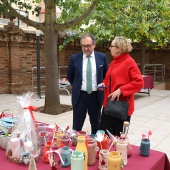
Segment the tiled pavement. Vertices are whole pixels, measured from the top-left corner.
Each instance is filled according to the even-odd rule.
[[[141,138],[142,133],[147,134],[150,129],[153,133],[150,138],[151,140],[151,148],[155,150],[161,151],[166,153],[170,160],[170,90],[163,90],[151,89],[151,95],[149,96],[146,94],[139,93],[135,94],[135,110],[132,117],[129,131],[129,135],[130,143],[139,146]],[[36,120],[52,124],[56,123],[60,126],[65,127],[68,125],[72,128],[72,111],[71,111],[58,115],[48,115],[43,113],[35,112],[34,113]],[[0,94],[0,111],[7,109],[11,109],[5,113],[15,113],[19,111],[20,107],[16,100],[16,95],[10,94]],[[40,98],[42,99],[37,98],[33,99],[31,105],[39,107],[44,105],[44,97]],[[71,96],[64,95],[60,95],[60,100],[62,104],[66,104],[71,105]],[[82,130],[90,131],[90,126],[88,116],[87,117],[85,123]]]

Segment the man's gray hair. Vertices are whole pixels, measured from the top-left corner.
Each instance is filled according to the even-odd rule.
[[[90,37],[92,40],[93,45],[96,41],[96,40],[93,34],[89,33],[84,33],[81,37],[80,42],[81,44],[82,39],[87,38],[85,37]]]

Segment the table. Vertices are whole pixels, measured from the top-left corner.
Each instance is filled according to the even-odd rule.
[[[153,87],[154,89],[153,77],[149,75],[142,75],[144,81],[144,85],[143,89],[138,93],[145,93],[149,95],[150,97],[150,91]],[[148,92],[144,91],[144,89],[148,89]]]
[[[139,151],[139,147],[137,146],[132,145],[132,149],[133,148],[131,157],[128,158],[128,163],[125,168],[125,170],[170,170],[170,163],[165,153],[153,150],[150,151],[150,155],[149,157],[145,157],[141,156]],[[28,166],[23,164],[16,164],[8,161],[6,157],[5,156],[5,151],[0,148],[0,161],[1,159],[0,166],[0,170],[12,170],[10,169],[19,170],[28,170]],[[42,157],[39,162],[37,164],[37,170],[50,170],[50,165],[44,162]],[[88,170],[98,170],[98,161],[97,159],[95,165],[91,166],[88,166]],[[61,168],[60,170],[70,170],[70,166],[66,168],[62,167]]]

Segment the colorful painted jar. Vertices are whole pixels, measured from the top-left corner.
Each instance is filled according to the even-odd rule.
[[[119,139],[116,143],[116,152],[117,150],[120,154],[122,158],[124,165],[127,165],[127,161],[128,147],[128,141],[125,139]]]
[[[108,162],[109,150],[105,149],[101,149],[99,152],[99,164],[98,169],[101,170],[108,170]]]
[[[44,162],[49,163],[48,154],[45,152],[49,151],[52,145],[51,141],[47,141],[44,145]]]
[[[145,138],[141,140],[140,150],[140,154],[143,156],[149,156],[150,152],[150,140],[146,138]]]
[[[77,137],[80,136],[84,136],[85,138],[85,142],[87,148],[88,146],[88,137],[89,137],[86,132],[87,131],[78,131],[77,133]]]
[[[56,136],[57,147],[61,147],[61,139],[64,135],[64,133],[62,132],[58,132],[57,131]]]
[[[65,146],[61,148],[60,149],[61,155],[63,162],[61,166],[64,167],[66,167],[70,165],[71,163],[71,161],[70,156],[73,150],[68,147],[69,146]]]
[[[65,136],[61,137],[61,145],[65,146],[69,146],[70,144],[71,139],[68,137]]]
[[[85,157],[84,162],[84,170],[87,170],[88,169],[87,164],[88,157],[87,148],[85,142],[85,136],[78,136],[77,141],[77,145],[75,150],[78,151],[82,151],[83,152]]]
[[[121,157],[119,152],[115,151],[111,151],[109,154],[108,159],[108,170],[121,170]]]
[[[71,170],[84,170],[84,153],[81,151],[73,151],[71,155]]]
[[[106,149],[107,151],[108,147],[108,141],[109,143],[107,135],[105,133],[104,136],[103,141],[99,142],[97,142],[97,147],[98,145],[99,150],[98,149],[96,156],[98,160],[99,158],[99,152],[101,149]]]
[[[36,124],[37,126],[37,131],[40,132],[45,132],[46,133],[47,132],[46,128],[46,124],[42,123],[38,123]]]
[[[97,144],[94,138],[88,138],[88,150],[87,148],[88,154],[88,165],[94,165],[96,161],[96,150]]]

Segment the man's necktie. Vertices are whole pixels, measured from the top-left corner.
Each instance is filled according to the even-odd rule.
[[[87,56],[88,59],[86,71],[86,79],[87,83],[86,81],[87,85],[87,93],[89,93],[89,95],[92,91],[92,70],[90,56]]]

